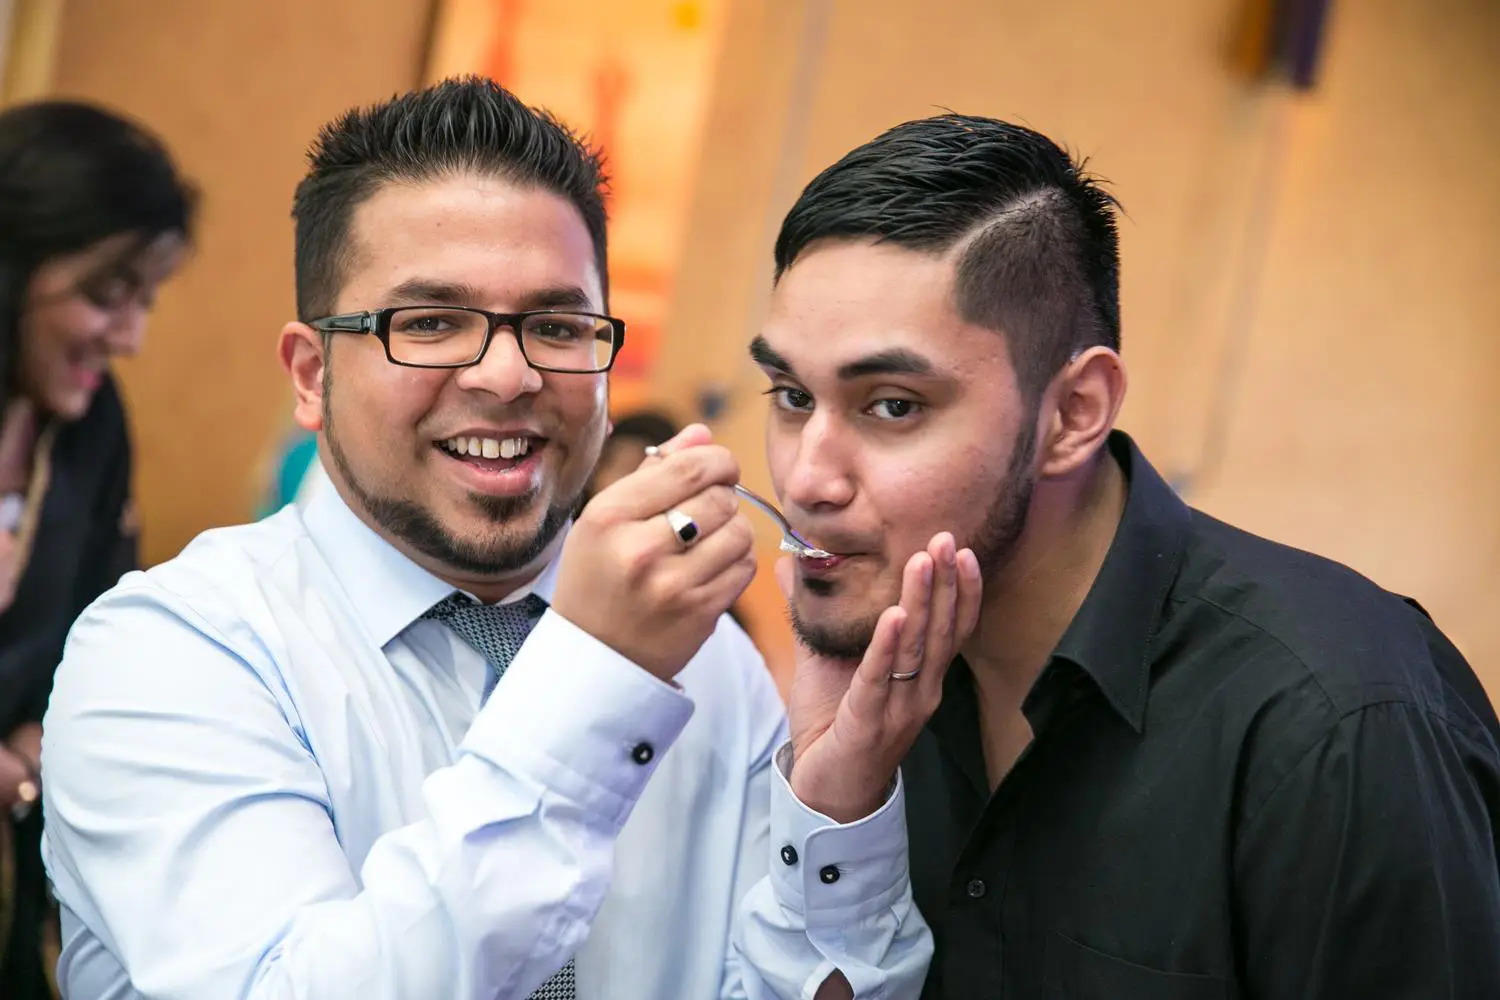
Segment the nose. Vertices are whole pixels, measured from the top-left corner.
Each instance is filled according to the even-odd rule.
[[[826,511],[846,506],[853,499],[855,488],[843,433],[826,411],[819,410],[811,414],[795,433],[794,452],[790,466],[783,482],[783,503],[808,512]]]
[[[484,355],[476,364],[459,370],[456,380],[461,388],[487,392],[505,401],[511,401],[523,395],[539,391],[542,386],[542,375],[528,365],[517,338],[509,328],[500,328],[495,332]]]
[[[143,346],[148,310],[143,303],[132,303],[123,307],[115,316],[106,333],[106,342],[109,353],[113,355],[135,356]]]

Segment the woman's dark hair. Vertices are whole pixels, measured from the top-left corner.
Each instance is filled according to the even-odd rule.
[[[627,414],[614,422],[612,437],[639,439],[653,445],[661,445],[676,435],[679,429],[667,414],[652,410],[643,410]]]
[[[140,238],[131,253],[140,251],[162,235],[175,232],[190,237],[197,192],[180,176],[165,146],[145,128],[116,114],[88,104],[62,101],[28,103],[0,112],[0,407],[4,406],[18,379],[19,333],[27,289],[37,267],[51,260],[84,250],[108,237],[133,232]]]

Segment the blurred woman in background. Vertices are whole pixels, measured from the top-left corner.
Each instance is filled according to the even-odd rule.
[[[585,501],[615,482],[634,471],[644,460],[647,446],[660,446],[676,435],[679,429],[669,416],[662,412],[651,410],[642,410],[627,414],[612,422],[610,432],[586,489]]]
[[[51,996],[40,952],[40,929],[47,905],[40,851],[39,765],[42,715],[67,632],[78,613],[136,564],[136,540],[131,495],[131,457],[126,416],[108,367],[113,357],[137,353],[157,288],[176,271],[188,247],[195,198],[161,143],[136,124],[96,107],[72,102],[41,102],[0,112],[0,818],[0,842],[11,841],[9,890],[0,894],[0,926],[10,926],[0,960],[0,997],[19,1000]]]

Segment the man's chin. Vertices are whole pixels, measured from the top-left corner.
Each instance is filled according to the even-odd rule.
[[[360,499],[381,528],[417,552],[456,572],[486,576],[519,572],[543,558],[566,524],[572,511],[567,504],[548,503],[535,494],[521,497],[499,497],[471,494],[456,503],[450,502],[428,505],[366,495]]]
[[[434,496],[432,506],[436,510],[445,510],[449,523],[464,523],[522,531],[535,529],[545,514],[548,503],[538,490],[517,495],[498,495],[472,491],[464,491],[441,497]]]
[[[853,614],[805,613],[795,604],[790,608],[793,630],[798,639],[814,653],[828,658],[858,661],[862,658],[871,641],[879,615]]]

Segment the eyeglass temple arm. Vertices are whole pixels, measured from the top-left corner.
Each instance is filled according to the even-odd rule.
[[[356,313],[328,317],[314,321],[310,325],[315,329],[331,332],[366,332],[374,329],[374,318],[368,313]]]

